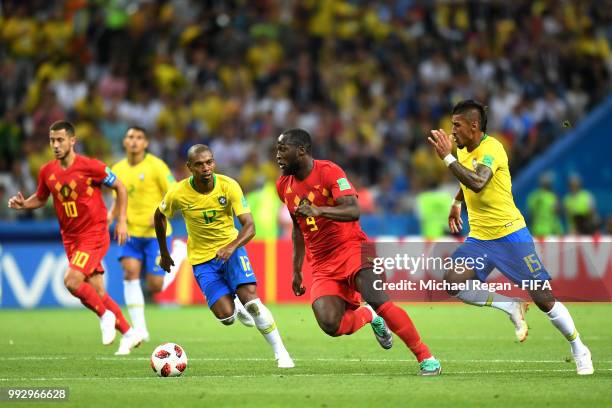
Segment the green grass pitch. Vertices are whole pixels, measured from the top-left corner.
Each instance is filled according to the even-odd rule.
[[[68,310],[0,311],[0,386],[70,387],[69,401],[52,406],[111,407],[223,407],[336,407],[447,406],[451,407],[586,406],[612,406],[612,304],[568,304],[584,340],[592,351],[596,374],[588,377],[577,376],[567,343],[534,305],[527,315],[531,333],[524,344],[515,343],[512,325],[503,312],[455,304],[404,304],[424,338],[444,366],[441,377],[418,377],[416,361],[396,336],[393,349],[386,351],[379,347],[368,325],[351,337],[329,338],[318,329],[309,306],[293,305],[271,307],[288,349],[296,361],[296,369],[277,370],[269,347],[256,329],[244,327],[238,323],[230,327],[221,326],[205,307],[169,308],[148,307],[147,313],[152,339],[126,357],[114,357],[118,341],[110,347],[102,347],[97,319],[87,310]],[[183,346],[189,356],[189,364],[183,378],[158,378],[149,367],[149,355],[157,344],[171,340]],[[44,406],[48,404],[0,404],[2,406]]]

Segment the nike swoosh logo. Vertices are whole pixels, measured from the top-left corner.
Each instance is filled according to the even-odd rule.
[[[245,272],[245,277],[250,277],[254,275],[254,272],[249,273],[251,274],[246,274]]]

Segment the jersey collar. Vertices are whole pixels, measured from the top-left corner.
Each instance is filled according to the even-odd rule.
[[[191,175],[189,178],[189,183],[195,191],[201,194],[205,194],[204,193],[200,193],[196,188],[193,175],[192,177]],[[217,174],[213,173],[213,187],[211,191],[211,192],[215,189],[216,185],[216,175]]]

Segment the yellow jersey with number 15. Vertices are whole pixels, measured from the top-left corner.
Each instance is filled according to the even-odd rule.
[[[152,238],[156,236],[153,222],[153,218],[157,205],[169,189],[176,182],[168,166],[160,159],[150,153],[146,153],[144,159],[136,165],[130,165],[126,157],[112,167],[112,171],[126,187],[128,195],[127,218],[129,235],[135,237]],[[171,235],[172,230],[169,224],[167,234]]]
[[[478,164],[484,165],[490,168],[493,173],[492,178],[480,192],[476,193],[462,184],[461,185],[467,207],[470,230],[469,236],[477,239],[488,240],[500,238],[516,231],[526,226],[524,218],[514,203],[511,187],[511,179],[508,162],[508,158],[502,144],[497,140],[485,134],[480,143],[473,151],[468,152],[467,148],[457,149],[458,162],[473,172]]]
[[[214,185],[211,192],[204,194],[196,191],[193,176],[179,182],[167,193],[159,206],[159,211],[169,218],[177,211],[181,211],[185,221],[188,237],[187,249],[189,262],[193,265],[201,264],[215,258],[217,251],[234,240],[239,235],[234,223],[234,214],[238,216],[250,212],[248,204],[238,183],[230,177],[214,173],[213,178]]]

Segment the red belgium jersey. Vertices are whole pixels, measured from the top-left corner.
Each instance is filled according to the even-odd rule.
[[[62,168],[59,160],[50,161],[41,168],[38,179],[38,188],[36,194],[40,200],[46,201],[49,195],[53,196],[54,205],[59,221],[61,234],[64,240],[87,239],[96,238],[108,233],[107,222],[107,209],[102,199],[101,188],[102,183],[109,177],[110,171],[104,163],[98,160],[76,154],[73,164],[66,169]]]
[[[336,206],[335,200],[340,197],[350,195],[358,195],[340,167],[331,161],[314,160],[312,172],[305,179],[301,181],[292,176],[281,176],[277,182],[277,191],[280,198],[286,205],[291,215],[295,216],[295,210],[304,199],[315,206],[321,207],[325,206],[332,207]],[[336,249],[347,248],[358,248],[367,241],[367,237],[360,227],[358,221],[346,222],[335,221],[325,217],[308,217],[296,216],[297,221],[304,238],[308,258],[315,270],[319,268],[326,270],[334,263]]]

